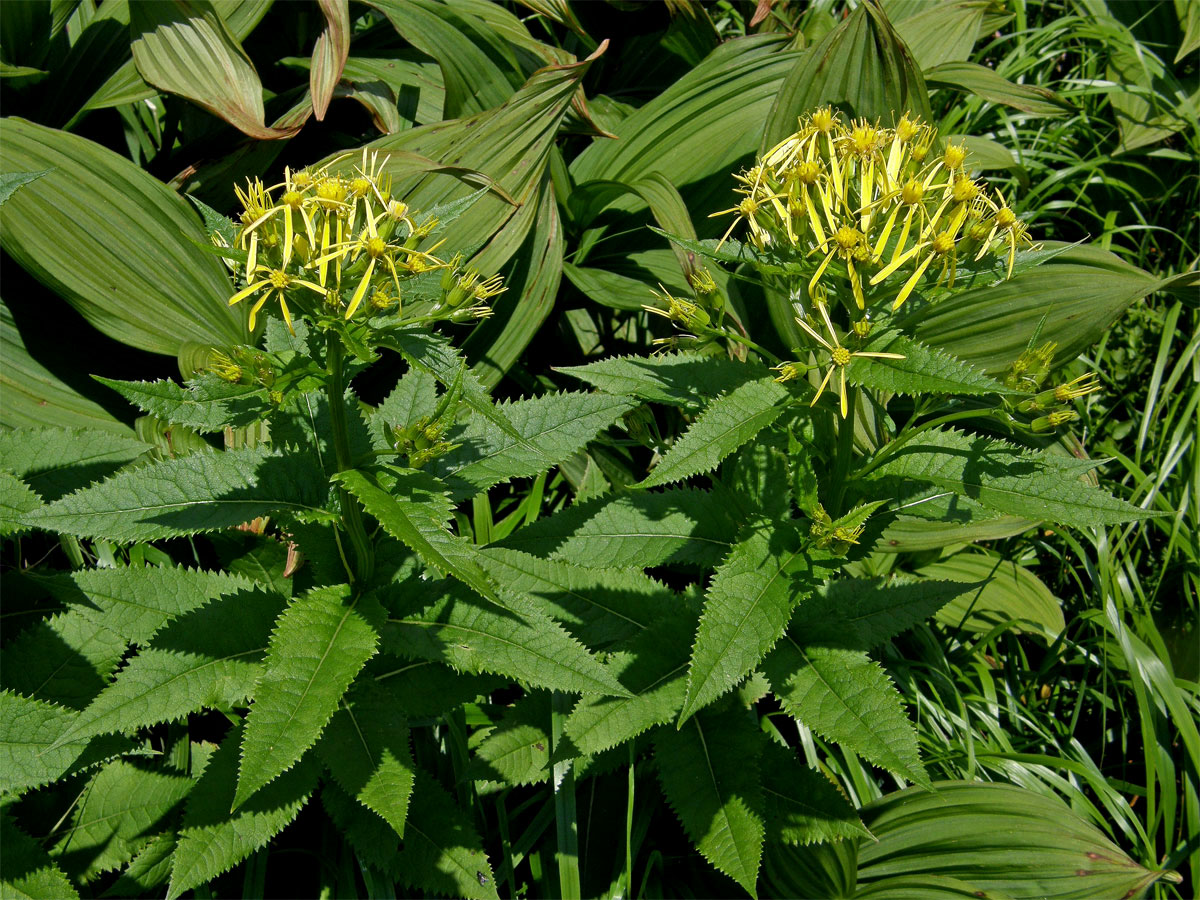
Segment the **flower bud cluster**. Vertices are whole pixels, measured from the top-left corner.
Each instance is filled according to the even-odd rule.
[[[1095,374],[1091,372],[1043,390],[1043,386],[1052,368],[1057,343],[1047,342],[1039,347],[1027,349],[1013,363],[1004,381],[1008,389],[1028,392],[1033,395],[1016,403],[1015,407],[1018,412],[1036,416],[1030,423],[1030,428],[1036,433],[1049,432],[1079,419],[1078,413],[1069,406],[1076,400],[1101,390],[1101,386]]]
[[[736,177],[743,197],[737,206],[712,215],[737,214],[722,242],[739,222],[746,222],[749,242],[761,252],[804,267],[807,297],[812,301],[822,284],[833,297],[852,296],[859,309],[885,300],[898,309],[925,278],[952,286],[959,261],[971,257],[978,261],[987,253],[1006,254],[1011,277],[1017,247],[1031,243],[1025,226],[997,191],[995,195],[968,174],[966,147],[952,144],[935,154],[935,130],[906,114],[890,129],[863,119],[848,121],[827,106],[800,117],[798,130],[775,145],[749,170]]]
[[[473,270],[464,269],[459,256],[449,263],[434,255],[440,243],[422,247],[439,226],[436,217],[419,220],[414,210],[391,195],[391,178],[383,172],[387,162],[364,149],[361,163],[350,177],[332,170],[341,158],[323,166],[285,172],[283,183],[267,188],[257,179],[236,190],[242,209],[236,246],[247,253],[245,266],[246,286],[229,299],[230,306],[253,297],[249,323],[253,330],[258,313],[269,300],[278,299],[280,312],[292,333],[292,306],[319,313],[341,314],[349,321],[364,305],[370,314],[403,309],[403,284],[416,276],[439,269],[448,273],[450,284],[443,280],[443,300],[432,317],[462,322],[491,314],[486,302],[504,290],[498,276],[485,279]]]

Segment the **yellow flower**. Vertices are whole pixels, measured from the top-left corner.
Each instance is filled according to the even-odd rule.
[[[840,344],[824,303],[818,303],[817,308],[823,320],[829,335],[828,341],[800,317],[796,318],[797,323],[816,341],[831,354],[830,362],[825,375],[810,406],[815,406],[832,379],[835,371],[839,373],[840,408],[843,419],[848,416],[848,398],[845,369],[854,358],[874,358],[901,359],[906,358],[901,354],[881,352],[850,351]]]
[[[260,265],[249,273],[249,285],[232,296],[228,302],[231,306],[261,291],[262,295],[250,310],[249,327],[252,331],[255,327],[257,313],[272,296],[278,296],[283,317],[290,331],[294,334],[290,312],[286,302],[286,292],[296,286],[301,286],[322,296],[327,292],[322,287],[291,275],[282,270]],[[256,281],[254,275],[266,276]]]

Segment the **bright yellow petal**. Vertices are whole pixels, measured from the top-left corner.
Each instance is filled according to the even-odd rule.
[[[810,407],[814,407],[822,395],[832,376],[834,368],[831,362],[830,366],[827,370],[814,398],[810,403]]]
[[[815,340],[827,349],[832,350],[831,344],[803,320],[796,317],[797,324],[803,329]]]
[[[251,309],[249,317],[249,328],[252,332],[255,328],[256,316],[273,292],[266,292]]]
[[[884,280],[926,246],[928,244],[917,244],[896,258],[872,277],[869,282],[873,286]]]
[[[359,306],[364,296],[375,266],[376,259],[372,258],[369,263],[365,273],[354,293],[344,317],[348,320],[352,317]]]
[[[262,280],[251,284],[231,297],[228,302],[228,305],[232,306],[269,284],[269,280]]]
[[[290,333],[294,336],[295,334],[288,306],[287,306],[285,298],[281,291],[279,298],[280,305],[282,314]]]
[[[848,415],[848,399],[845,367],[840,368],[840,405],[841,417],[845,420]]]
[[[257,231],[251,233],[246,268],[246,273],[253,273],[256,267],[257,261],[257,246],[258,242]]]
[[[932,253],[924,259],[907,281],[902,288],[893,304],[893,310],[899,309],[914,289],[917,282],[924,273],[934,257]]]

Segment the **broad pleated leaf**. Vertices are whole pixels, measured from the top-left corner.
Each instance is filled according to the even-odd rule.
[[[634,400],[594,393],[564,392],[499,405],[500,411],[521,437],[517,439],[483,417],[474,417],[462,431],[451,432],[449,439],[462,445],[436,461],[435,472],[451,486],[451,497],[455,500],[465,499],[499,483],[544,472],[568,458],[635,405]]]
[[[202,606],[211,600],[251,588],[250,579],[223,572],[181,568],[143,566],[139,567],[85,569],[46,576],[26,575],[26,579],[72,609],[77,614],[131,642],[146,644],[169,621]]]
[[[109,678],[126,651],[127,643],[123,637],[96,623],[79,610],[70,610],[41,621],[22,631],[9,641],[0,657],[0,678],[4,687],[26,695],[81,710],[107,685]]]
[[[12,317],[9,307],[0,300],[0,357],[5,361],[0,371],[0,389],[3,393],[4,403],[0,405],[0,428],[36,428],[40,427],[79,428],[84,427],[133,438],[133,431],[95,402],[70,387],[30,355]]]
[[[646,575],[639,569],[587,568],[556,560],[544,560],[516,551],[499,548],[486,548],[479,551],[479,563],[509,592],[519,593],[544,612],[564,624],[580,640],[590,647],[601,647],[634,635],[658,616],[678,605],[678,597],[670,589]]]
[[[854,808],[826,775],[803,764],[793,751],[772,741],[764,746],[762,762],[763,787],[768,840],[795,844],[806,844],[869,837]]]
[[[74,718],[74,712],[56,705],[3,690],[0,694],[0,792],[16,794],[57,780],[70,771],[76,771],[128,750],[131,742],[118,737],[73,740],[62,744],[57,740]]]
[[[238,750],[243,729],[240,725],[230,731],[210,760],[190,796],[179,832],[179,841],[173,857],[168,899],[174,900],[190,889],[206,883],[239,863],[259,848],[264,846],[296,817],[316,787],[320,767],[312,759],[304,759],[231,813],[237,781]]]
[[[1069,361],[1097,341],[1129,305],[1159,289],[1165,282],[1097,247],[1073,247],[1035,268],[997,284],[969,288],[922,310],[915,310],[900,322],[905,331],[929,346],[940,347],[966,363],[993,375],[1006,371],[1032,341],[1057,343],[1056,360]],[[1050,250],[1063,246],[1054,242],[1047,242]]]
[[[735,546],[714,576],[706,596],[689,665],[687,697],[681,715],[681,722],[732,688],[756,666],[784,632],[796,605],[818,586],[830,569],[816,564],[799,546],[799,537],[790,529],[782,528],[771,533],[762,528],[752,531]]]
[[[119,672],[115,680],[57,736],[56,746],[107,732],[122,732],[182,717],[207,707],[225,709],[244,704],[254,691],[268,643],[270,628],[284,606],[283,598],[258,590],[227,595],[169,624]]]
[[[468,672],[491,672],[544,688],[569,692],[595,693],[621,696],[627,693],[612,674],[550,618],[532,608],[502,609],[483,601],[451,582],[445,587],[445,596],[420,611],[391,613],[385,629],[383,649],[391,653],[434,660]],[[396,589],[400,603],[417,591],[415,584],[410,590]]]
[[[375,654],[378,636],[360,602],[348,602],[350,587],[343,585],[317,589],[292,602],[277,621],[254,693],[254,701],[246,720],[237,790],[234,801],[235,808],[296,763],[315,742],[336,710],[347,688],[369,658]]]
[[[140,75],[150,84],[163,91],[185,97],[252,137],[260,140],[285,138],[295,133],[299,127],[284,129],[265,126],[262,85],[253,64],[228,26],[208,0],[187,0],[187,2],[134,3],[130,5],[133,57]]]
[[[928,785],[929,781],[919,756],[916,731],[903,711],[901,697],[881,667],[862,651],[800,644],[797,636],[787,635],[764,660],[763,669],[784,709],[819,735],[843,745],[868,761],[898,774],[917,784]]]
[[[691,488],[675,488],[657,492],[634,492],[575,504],[554,515],[536,521],[512,533],[498,545],[540,556],[593,567],[648,567],[671,564],[714,568],[729,551],[736,526],[726,506],[710,492]]]
[[[403,712],[395,706],[391,692],[369,684],[343,700],[325,730],[317,747],[317,752],[335,780],[350,796],[385,820],[399,837],[403,837],[415,775],[409,740],[408,724]]]
[[[928,82],[931,67],[952,61],[966,60],[970,55],[980,31],[987,8],[985,4],[969,2],[935,2],[926,4],[914,14],[893,18],[895,33],[903,42],[917,67],[923,71]]]
[[[15,261],[77,309],[92,325],[111,337],[139,348],[175,356],[186,341],[225,346],[248,342],[243,310],[225,302],[234,291],[221,261],[192,245],[209,242],[197,217],[181,197],[128,160],[84,138],[9,117],[5,122],[5,139],[0,150],[0,172],[51,169],[50,173],[18,191],[4,206],[5,226],[0,242]]]
[[[966,434],[952,429],[934,429],[920,435],[893,453],[872,475],[878,478],[898,477],[930,484],[958,493],[1002,513],[1082,527],[1114,524],[1148,518],[1155,514],[1113,497],[1105,491],[1079,479],[1080,470],[1055,461],[1054,457],[1029,451],[1004,441]]]
[[[52,501],[95,480],[105,477],[148,451],[149,445],[130,437],[111,432],[86,429],[45,428],[41,429],[23,429],[0,433],[0,466],[22,479],[46,501]]]
[[[130,382],[97,377],[98,381],[112,388],[139,408],[166,421],[204,432],[221,431],[225,426],[242,427],[265,417],[275,408],[269,403],[266,389],[252,385],[230,384],[210,375],[198,378],[196,382],[186,387],[169,380],[150,382]]]
[[[349,51],[351,25],[348,0],[320,0],[320,5],[327,22],[326,28],[319,37],[313,51],[310,75],[310,90],[315,118],[319,121],[323,120],[334,91],[341,77]]]
[[[707,712],[692,718],[681,731],[663,727],[655,734],[655,758],[666,798],[699,851],[711,864],[738,882],[751,896],[757,897],[756,885],[765,831],[763,794],[759,779],[759,759],[765,738],[748,719],[745,710],[733,708],[718,714]]]
[[[786,410],[791,394],[782,386],[770,378],[745,383],[712,401],[683,435],[675,443],[640,486],[647,487],[663,484],[712,471],[721,461],[777,419]]]
[[[715,397],[732,390],[750,381],[766,377],[768,373],[764,366],[752,363],[742,363],[726,358],[686,352],[679,352],[647,357],[629,356],[613,357],[582,366],[562,367],[558,371],[572,376],[608,393],[677,406],[689,411],[699,411]]]
[[[944,579],[961,584],[962,591],[938,611],[937,620],[952,628],[963,628],[977,632],[987,632],[999,624],[1010,623],[1014,631],[1026,630],[1026,623],[1032,623],[1057,636],[1066,626],[1061,602],[1034,573],[1020,565],[990,554],[972,553],[959,553],[945,560],[917,569],[915,574],[927,579]]]
[[[868,352],[884,352],[901,354],[904,359],[868,358],[854,358],[846,370],[846,377],[850,383],[881,391],[917,396],[931,393],[964,394],[1008,393],[1003,385],[969,365],[958,360],[945,351],[929,347],[894,331],[887,331],[873,338],[862,348]]]
[[[935,67],[926,69],[924,75],[929,88],[948,87],[972,93],[986,100],[1008,106],[1041,117],[1062,116],[1074,111],[1074,105],[1049,89],[1035,85],[1013,83],[993,69],[964,59],[939,62]]]
[[[323,475],[309,456],[301,454],[280,455],[260,446],[255,449],[197,453],[177,459],[168,459],[124,473],[70,495],[29,514],[29,522],[39,528],[86,537],[100,537],[121,541],[149,540],[212,531],[250,521],[256,517],[281,512],[303,517],[330,517],[321,505],[326,501]]]
[[[74,877],[86,881],[127,863],[155,832],[163,828],[168,815],[181,805],[193,786],[193,780],[185,776],[148,770],[121,759],[107,764],[88,782],[67,826],[51,852]]]
[[[0,843],[4,848],[4,870],[0,878],[0,893],[6,898],[37,900],[78,900],[79,893],[63,872],[55,864],[39,843],[17,827],[7,812],[0,814]]]
[[[1086,900],[1097,897],[1139,896],[1159,879],[1177,883],[1182,879],[1174,872],[1150,871],[1130,858],[1103,834],[1056,798],[1004,783],[937,782],[931,792],[912,788],[884,796],[862,808],[864,822],[877,840],[861,842],[858,859],[858,880],[866,887],[902,873],[961,877],[978,889],[1016,897],[1052,897],[1061,900]]]

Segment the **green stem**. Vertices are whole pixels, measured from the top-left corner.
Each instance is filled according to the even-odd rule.
[[[857,389],[848,389],[846,416],[840,419],[838,426],[834,481],[834,508],[839,515],[845,512],[841,507],[853,458]]]
[[[350,453],[345,398],[345,359],[340,337],[332,331],[328,334],[326,363],[329,378],[326,385],[334,450],[338,472],[353,468],[353,460]],[[367,535],[358,503],[345,489],[339,487],[337,492],[342,512],[342,520],[351,548],[351,562],[348,572],[352,581],[366,581],[371,577],[373,570],[373,552]]]
[[[552,773],[557,837],[557,848],[556,857],[559,875],[559,896],[566,900],[581,900],[581,883],[578,854],[578,837],[574,771],[572,759],[554,764]],[[566,693],[555,691],[552,696],[551,749],[552,755],[557,752],[562,739],[565,721],[572,707],[572,697]]]
[[[632,898],[634,894],[634,878],[632,858],[632,836],[635,805],[635,741],[629,741],[629,759],[627,781],[627,804],[625,828],[625,898]]]
[[[742,336],[734,332],[727,331],[723,332],[718,332],[721,336],[734,341],[743,345],[754,351],[764,358],[776,364],[781,362],[780,358],[752,340],[747,337]]]

